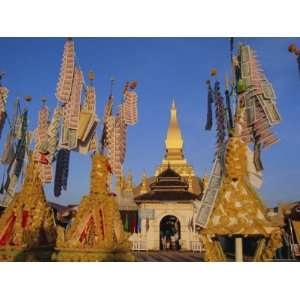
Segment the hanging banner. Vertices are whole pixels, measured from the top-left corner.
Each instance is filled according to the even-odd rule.
[[[199,208],[196,219],[197,224],[204,228],[206,227],[210,216],[213,210],[215,201],[217,197],[222,181],[224,161],[226,146],[225,142],[220,149],[220,156],[215,159],[214,163],[208,184]]]

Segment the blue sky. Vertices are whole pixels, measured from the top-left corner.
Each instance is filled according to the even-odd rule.
[[[138,183],[144,170],[149,176],[154,174],[155,167],[160,164],[164,154],[164,141],[169,120],[169,111],[173,97],[176,102],[178,117],[184,140],[184,151],[186,158],[200,176],[211,170],[215,141],[215,131],[208,132],[204,130],[206,115],[206,106],[207,90],[205,82],[208,78],[210,69],[215,66],[218,70],[219,79],[223,81],[225,72],[230,73],[228,43],[227,38],[75,38],[75,46],[77,59],[85,75],[90,70],[95,71],[95,82],[97,97],[97,109],[100,117],[109,92],[109,81],[112,75],[116,77],[114,92],[116,103],[120,102],[124,81],[136,79],[140,82],[137,91],[139,98],[139,122],[128,130],[128,145],[124,168],[133,172],[134,182]],[[269,206],[274,206],[280,201],[293,201],[300,200],[299,178],[300,176],[299,141],[300,123],[300,80],[297,70],[296,58],[287,51],[288,44],[295,42],[300,46],[300,38],[238,38],[237,42],[246,42],[256,49],[259,59],[268,78],[273,84],[277,97],[277,105],[283,119],[282,123],[276,126],[274,130],[280,138],[280,143],[264,151],[262,157],[265,169],[263,186],[259,191]],[[12,103],[16,96],[32,95],[33,99],[30,105],[30,129],[37,125],[37,112],[40,107],[40,98],[46,96],[49,109],[56,107],[56,100],[54,95],[59,72],[64,42],[64,38],[0,38],[0,69],[7,72],[2,84],[9,88],[8,111],[11,112]],[[52,183],[45,187],[48,200],[63,203],[78,203],[83,195],[89,191],[89,173],[91,165],[89,155],[81,155],[72,151],[68,190],[58,198],[54,197]],[[7,125],[0,142],[2,152],[7,129]]]

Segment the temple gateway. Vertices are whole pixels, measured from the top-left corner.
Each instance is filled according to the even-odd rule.
[[[156,169],[155,176],[149,177],[144,174],[141,181],[137,186],[133,186],[132,175],[128,174],[127,178],[121,176],[117,178],[115,190],[123,222],[126,230],[132,233],[131,239],[139,241],[137,250],[200,250],[199,233],[196,232],[195,220],[196,216],[207,179],[196,176],[192,166],[188,164],[183,152],[183,140],[180,128],[177,119],[177,111],[174,101],[171,108],[171,114],[170,121],[165,142],[165,154],[161,164]]]

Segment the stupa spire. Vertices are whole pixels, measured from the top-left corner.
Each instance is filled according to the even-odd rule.
[[[169,127],[167,132],[167,136],[165,142],[166,149],[166,153],[165,157],[167,160],[178,159],[182,159],[183,157],[183,150],[182,152],[183,145],[183,141],[180,128],[177,119],[177,112],[175,102],[175,100],[173,100],[171,109],[171,113]]]
[[[164,158],[160,166],[156,170],[155,175],[157,176],[165,170],[165,169],[170,168],[172,169],[182,176],[188,177],[189,176],[195,176],[194,170],[191,165],[189,165],[184,157],[183,150],[183,140],[180,128],[177,119],[177,111],[176,107],[175,100],[173,99],[170,111],[170,119],[166,137],[165,142],[165,153]]]
[[[129,170],[125,185],[125,191],[130,192],[134,191],[133,190],[133,178],[131,170],[130,172]]]
[[[148,192],[147,177],[146,172],[144,172],[142,176],[142,181],[141,181],[142,183],[140,191],[140,194],[143,194]]]

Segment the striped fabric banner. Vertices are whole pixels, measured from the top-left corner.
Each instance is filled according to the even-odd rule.
[[[96,112],[96,96],[95,87],[91,86],[88,86],[87,88],[86,101],[83,107],[83,109],[89,111]]]
[[[68,128],[77,130],[79,125],[79,118],[81,99],[81,93],[83,82],[83,76],[81,71],[76,67],[75,70],[71,96],[70,101],[70,110],[68,111],[69,115],[67,117],[68,121]]]
[[[107,129],[108,137],[107,135],[108,143],[108,153],[107,153],[109,161],[110,166],[114,175],[120,175],[122,170],[122,166],[121,162],[120,153],[119,138],[120,134],[119,117],[115,116],[110,116],[107,123],[108,127]]]
[[[107,147],[109,161],[112,171],[114,175],[119,176],[122,174],[122,166],[125,159],[126,149],[127,129],[127,125],[132,125],[136,124],[138,115],[137,110],[137,95],[134,90],[137,85],[137,81],[133,81],[131,82],[126,82],[124,89],[123,98],[122,104],[118,106],[118,112],[116,116],[112,116],[112,110],[113,98],[114,97],[110,96],[106,104],[104,112],[104,125],[101,144],[102,143],[102,148]]]
[[[48,145],[48,130],[49,122],[48,124],[49,116],[49,110],[45,105],[39,112],[38,122],[38,126],[34,132],[34,136],[36,143],[33,153],[33,159],[38,162],[38,166],[39,174],[41,180],[43,184],[52,182],[52,172],[51,161],[49,157]]]
[[[81,71],[75,66],[74,78],[72,86],[72,90],[70,99],[65,104],[62,108],[63,122],[61,129],[61,136],[60,143],[59,147],[64,149],[73,150],[77,149],[78,144],[78,140],[77,131],[79,126],[79,122],[81,99],[81,92],[83,84],[83,76]]]
[[[6,87],[0,86],[0,112],[5,112],[6,110],[6,104],[9,90]]]
[[[96,94],[94,86],[88,86],[86,91],[86,95],[85,102],[82,109],[80,113],[80,119],[78,133],[78,138],[79,140],[78,145],[78,149],[80,153],[85,154],[90,151],[95,151],[97,147],[96,130],[99,121],[98,117],[96,113]]]
[[[125,91],[123,99],[124,111],[124,115],[125,123],[129,125],[135,125],[137,122],[137,97],[138,99],[136,92],[134,91],[127,91],[129,90]]]
[[[6,109],[6,105],[8,93],[8,89],[5,87],[0,86],[0,139],[2,134],[2,133],[5,123],[7,116]]]
[[[65,44],[61,66],[59,81],[58,82],[56,92],[56,96],[58,100],[64,103],[68,102],[71,94],[72,85],[74,73],[75,63],[75,57],[74,44],[73,40],[68,39]]]
[[[125,159],[126,150],[126,146],[127,126],[125,120],[125,108],[124,103],[119,106],[118,121],[119,119],[118,126],[119,126],[118,131],[118,139],[119,145],[118,145],[120,153],[120,163],[123,164]]]
[[[54,156],[58,143],[58,131],[60,123],[61,113],[62,115],[62,110],[60,107],[56,107],[54,111],[53,116],[47,131],[48,139],[48,145],[49,159],[50,163],[52,163]]]
[[[276,124],[281,122],[281,118],[277,110],[276,103],[276,96],[271,84],[267,79],[257,59],[255,51],[247,45],[242,45],[240,48],[241,72],[241,78],[245,81],[247,88],[246,92],[239,96],[239,106],[245,106],[243,138],[246,143],[255,142],[260,144],[264,147],[270,146],[278,141],[278,140],[270,130],[271,127]]]

